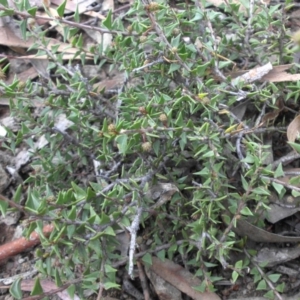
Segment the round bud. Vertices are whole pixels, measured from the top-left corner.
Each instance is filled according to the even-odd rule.
[[[132,33],[133,29],[132,25],[128,25],[130,26],[126,26],[128,27],[126,28],[128,32],[128,33]]]
[[[147,113],[146,108],[144,107],[139,107],[139,109],[138,109],[141,114],[146,115]]]
[[[178,49],[177,47],[172,47],[171,50],[172,53],[177,53]]]
[[[142,148],[144,152],[150,152],[152,148],[152,146],[150,142],[145,142],[142,144]]]
[[[159,119],[160,121],[164,123],[167,122],[168,118],[167,118],[166,114],[162,113],[164,114],[160,114]]]
[[[26,83],[22,81],[19,81],[18,86],[17,84],[18,91],[20,91],[24,90],[24,89],[26,85]]]
[[[152,12],[159,10],[159,4],[156,2],[151,2],[148,6],[149,11],[153,11]]]
[[[115,124],[111,124],[109,125],[108,126],[108,132],[111,133],[116,133],[116,128]]]
[[[176,28],[174,28],[172,32],[172,34],[177,36],[178,35],[180,34],[180,29]]]
[[[143,35],[142,36],[141,35],[139,39],[141,43],[143,43],[147,41],[147,37]]]

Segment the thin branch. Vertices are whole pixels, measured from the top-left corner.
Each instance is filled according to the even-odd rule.
[[[299,158],[300,158],[300,154],[294,151],[292,151],[290,152],[286,155],[275,161],[271,164],[271,168],[274,169],[281,163],[290,162],[291,162]]]
[[[279,300],[282,300],[282,298],[281,296],[273,285],[271,281],[268,277],[262,270],[258,264],[254,261],[248,252],[246,248],[244,248],[244,252],[253,265],[254,265],[261,275],[262,277],[265,281],[269,287],[274,293]]]
[[[128,274],[133,280],[133,267],[134,265],[133,260],[136,246],[136,242],[137,232],[139,228],[140,220],[142,214],[143,208],[139,207],[136,212],[136,214],[132,222],[131,226],[127,228],[131,235],[130,245],[129,252],[129,263]]]
[[[17,10],[14,10],[14,14],[20,16],[25,19],[33,19],[31,18],[47,21],[53,21],[68,25],[72,27],[74,27],[82,29],[86,29],[99,32],[103,34],[108,33],[116,35],[131,36],[139,36],[139,34],[135,33],[124,32],[120,31],[104,29],[99,27],[86,25],[79,23],[67,20],[66,18],[58,18],[41,16],[37,15],[33,16],[26,12],[22,12]],[[8,8],[2,5],[0,5],[0,11],[6,11],[9,9]]]
[[[139,275],[140,281],[143,291],[144,296],[144,300],[149,300],[151,299],[150,295],[150,291],[147,279],[142,263],[138,260],[137,259],[137,264]]]

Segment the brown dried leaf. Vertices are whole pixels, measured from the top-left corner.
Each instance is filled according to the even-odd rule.
[[[35,40],[32,38],[28,38],[26,41],[22,39],[15,35],[15,34],[12,30],[7,27],[0,27],[0,44],[3,45],[10,47],[14,47],[27,48],[31,47],[34,42],[35,44]],[[64,60],[65,58],[65,54],[67,55],[68,54],[74,56],[74,54],[78,52],[77,48],[70,47],[70,45],[66,43],[64,43],[52,38],[45,38],[48,43],[47,42],[47,47],[50,51],[53,45],[58,45],[59,43],[58,51],[60,52],[64,52]],[[87,53],[87,58],[89,58],[93,57],[92,53]],[[37,57],[35,56],[32,57],[28,56],[26,57],[41,59],[41,55]],[[80,59],[80,57],[77,58]]]
[[[59,289],[55,283],[50,280],[44,279],[46,280],[40,280],[40,283],[43,289],[44,293],[52,292],[53,291],[54,292]],[[21,289],[25,291],[32,291],[32,290],[34,286],[35,280],[31,279],[21,280]],[[58,291],[56,294],[63,300],[80,300],[80,298],[76,295],[75,294],[73,298],[71,298],[66,290],[62,290],[64,291]]]
[[[288,141],[293,143],[297,139],[300,134],[300,115],[298,115],[289,125],[287,129],[287,135]]]
[[[219,296],[212,292],[203,292],[203,293],[196,291],[193,287],[201,285],[201,281],[192,274],[179,265],[174,263],[170,260],[166,259],[163,261],[155,257],[152,257],[152,265],[150,268],[152,271],[184,293],[191,297],[192,299],[197,300],[220,300]]]
[[[250,223],[244,219],[239,219],[236,227],[232,228],[232,230],[236,233],[241,236],[246,236],[251,240],[255,241],[256,242],[275,243],[296,242],[300,242],[300,237],[289,236],[285,236],[272,233],[269,232],[254,225]]]
[[[282,248],[278,249],[279,248],[262,248],[262,249],[258,251],[257,255],[253,258],[256,263],[264,263],[268,262],[266,266],[271,267],[290,261],[300,256],[300,247],[295,246],[297,247]]]
[[[167,299],[178,300],[182,300],[181,292],[174,286],[169,283],[165,280],[156,274],[153,270],[146,268],[146,273],[154,288],[156,293],[157,294],[159,299]]]

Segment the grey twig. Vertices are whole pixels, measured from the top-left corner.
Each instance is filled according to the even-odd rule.
[[[291,151],[291,152],[277,160],[273,162],[271,166],[273,168],[271,169],[275,169],[280,163],[282,163],[289,161],[290,162],[299,158],[300,158],[300,154],[294,151]]]
[[[131,226],[127,228],[131,235],[130,245],[129,252],[129,263],[128,274],[132,279],[133,277],[133,269],[134,265],[133,261],[136,245],[136,240],[137,232],[139,228],[140,220],[142,214],[143,208],[141,207],[139,207],[133,220]]]
[[[161,57],[156,60],[146,64],[138,68],[133,69],[132,72],[134,73],[149,67],[154,65],[157,64],[165,62],[165,60]]]

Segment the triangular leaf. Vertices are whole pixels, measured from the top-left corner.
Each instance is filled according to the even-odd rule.
[[[67,1],[68,0],[66,0],[62,3],[61,4],[57,9],[57,12],[60,17],[63,17],[64,14]]]
[[[40,283],[40,279],[37,277],[34,284],[33,288],[30,295],[39,295],[43,293],[44,292],[42,287]]]
[[[109,10],[109,11],[106,18],[102,23],[107,29],[111,30],[112,28],[112,10]]]
[[[21,282],[22,278],[20,278],[13,282],[13,283],[10,288],[10,294],[16,299],[22,299]]]

